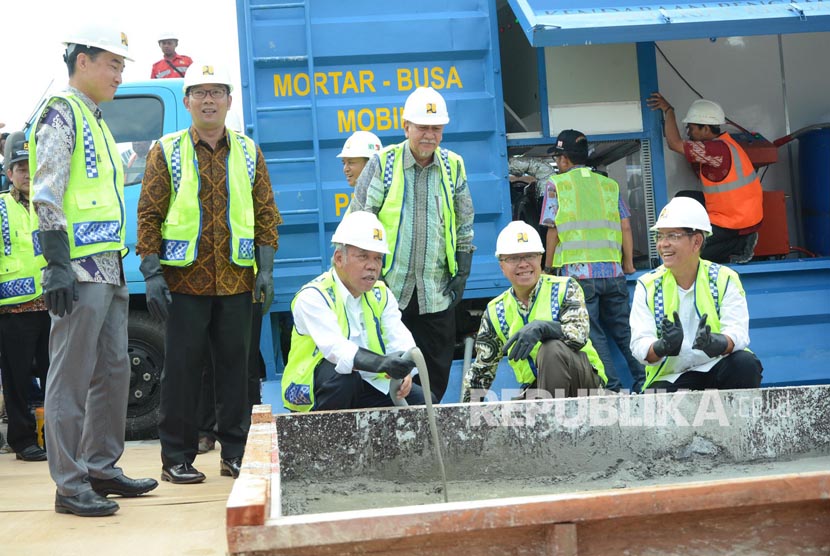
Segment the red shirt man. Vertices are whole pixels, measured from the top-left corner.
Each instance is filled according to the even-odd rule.
[[[177,54],[176,49],[179,41],[173,33],[163,33],[159,36],[158,43],[164,55],[162,59],[153,64],[150,79],[173,78],[179,78],[184,77],[186,71],[193,61],[189,56]]]

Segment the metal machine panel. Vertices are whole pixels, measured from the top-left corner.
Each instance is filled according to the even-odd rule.
[[[285,311],[298,288],[330,265],[330,237],[345,212],[352,192],[342,174],[340,159],[335,158],[346,138],[357,129],[375,132],[386,146],[405,140],[401,116],[406,97],[418,86],[432,86],[446,97],[451,120],[445,129],[442,145],[463,155],[476,213],[474,243],[483,249],[476,255],[465,298],[489,298],[508,287],[491,253],[499,230],[510,220],[510,209],[500,75],[494,1],[488,0],[465,0],[454,2],[427,0],[416,7],[399,3],[343,2],[332,0],[284,3],[237,0],[245,129],[263,149],[284,223],[280,228],[281,240],[276,262],[276,309]]]

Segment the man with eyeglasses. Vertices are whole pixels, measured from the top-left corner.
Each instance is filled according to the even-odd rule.
[[[385,148],[370,160],[360,175],[348,212],[363,210],[376,213],[386,230],[391,254],[386,256],[381,276],[399,301],[405,326],[410,330],[426,361],[432,393],[440,400],[447,387],[455,347],[456,331],[456,307],[461,301],[472,265],[474,211],[462,156],[440,147],[444,128],[450,121],[445,99],[432,88],[418,87],[406,100],[403,113],[403,124],[406,141]]]
[[[730,268],[701,258],[701,249],[712,228],[706,211],[700,203],[688,197],[675,197],[664,207],[655,226],[657,248],[664,264],[638,279],[630,320],[632,334],[631,349],[635,356],[647,365],[644,389],[677,390],[756,388],[761,384],[762,364],[749,349],[749,317],[745,294],[738,274]]]
[[[701,252],[701,258],[719,263],[743,263],[751,260],[758,237],[757,231],[760,227],[763,216],[763,193],[760,180],[748,155],[729,133],[720,129],[727,121],[721,105],[709,100],[699,98],[692,103],[683,121],[686,125],[687,141],[683,140],[676,122],[674,108],[659,92],[654,92],[647,101],[652,110],[662,110],[665,136],[669,149],[685,156],[701,180],[703,191],[701,201],[708,212],[713,232],[707,237]],[[699,191],[683,192],[688,196],[702,195]]]
[[[506,356],[523,391],[521,398],[559,396],[573,397],[604,387],[607,381],[603,365],[589,338],[589,319],[581,287],[573,278],[542,274],[541,261],[544,251],[540,237],[535,228],[521,221],[513,221],[502,230],[497,238],[496,253],[502,272],[511,284],[511,288],[490,301],[482,318],[476,341],[476,359],[463,378],[462,402],[480,401],[493,383],[501,357]]]
[[[563,130],[557,138],[557,143],[548,151],[553,153],[559,173],[550,177],[545,185],[545,195],[540,223],[548,228],[547,237],[546,265],[549,271],[578,280],[583,290],[590,319],[590,337],[605,366],[609,390],[619,391],[622,385],[608,346],[608,336],[613,340],[626,360],[632,379],[631,391],[639,391],[646,376],[643,367],[629,351],[630,333],[628,322],[630,311],[629,298],[625,275],[635,272],[633,261],[633,240],[630,222],[630,211],[623,200],[618,184],[613,180],[586,167],[589,151],[586,135],[576,130]]]
[[[216,397],[216,434],[221,444],[220,475],[238,477],[250,421],[246,366],[248,360],[253,312],[252,296],[263,303],[263,312],[270,310],[273,294],[273,264],[278,242],[276,226],[281,223],[263,153],[251,139],[225,127],[225,118],[231,106],[232,83],[226,67],[197,63],[189,67],[183,84],[184,104],[192,118],[192,127],[162,137],[149,153],[138,206],[138,238],[135,251],[142,257],[140,269],[145,279],[148,312],[158,321],[167,324],[165,361],[161,381],[159,430],[162,452],[162,480],[178,484],[200,483],[206,476],[192,465],[198,451],[198,429],[197,406],[205,354],[210,349]]]

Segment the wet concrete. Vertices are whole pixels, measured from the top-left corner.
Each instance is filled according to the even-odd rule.
[[[736,391],[601,397],[437,406],[451,501],[651,485],[805,470],[830,467],[830,386],[816,386]],[[385,409],[276,416],[284,513],[301,513],[441,502],[441,490],[429,435],[424,408],[393,408]]]

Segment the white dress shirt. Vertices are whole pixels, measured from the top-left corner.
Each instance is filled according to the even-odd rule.
[[[300,334],[311,336],[324,358],[334,364],[337,372],[343,374],[350,374],[354,368],[354,358],[359,347],[368,348],[368,337],[364,325],[361,298],[352,296],[340,279],[335,269],[332,269],[337,297],[344,300],[349,327],[349,337],[344,337],[336,314],[319,292],[313,288],[306,288],[298,294],[293,308],[294,324]],[[410,332],[401,321],[401,315],[397,301],[391,290],[387,289],[388,299],[380,318],[381,325],[384,335],[386,353],[398,351],[407,351],[415,346],[415,342]],[[363,379],[382,393],[388,394],[390,380],[381,374],[359,371]]]
[[[723,356],[711,358],[702,351],[692,348],[701,314],[695,304],[695,283],[690,289],[685,290],[677,286],[679,298],[678,313],[683,330],[683,342],[676,363],[677,372],[658,379],[673,382],[685,371],[708,372]],[[720,304],[720,313],[721,333],[731,338],[734,344],[733,352],[745,349],[749,344],[749,319],[747,303],[742,286],[730,280]],[[631,338],[630,346],[633,355],[644,364],[659,364],[662,359],[654,363],[647,363],[646,358],[652,344],[658,340],[655,319],[646,302],[646,291],[642,283],[637,282],[630,318]]]

